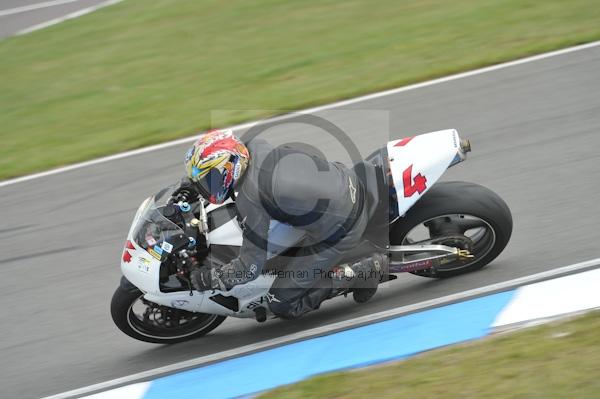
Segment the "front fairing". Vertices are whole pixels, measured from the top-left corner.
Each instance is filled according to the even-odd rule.
[[[164,216],[162,212],[176,186],[171,186],[144,201],[140,206],[137,211],[127,237],[127,241],[121,262],[121,270],[124,276],[141,290],[147,292],[159,293],[160,267],[162,262],[173,248],[168,238],[185,234],[182,228]]]
[[[185,234],[181,227],[164,217],[162,210],[172,195],[173,186],[145,200],[137,211],[127,237],[127,241],[121,264],[121,270],[126,279],[145,293],[144,298],[152,302],[166,306],[194,312],[208,313],[241,317],[253,317],[253,308],[265,303],[266,295],[274,277],[270,275],[262,275],[253,282],[235,287],[229,291],[222,292],[217,290],[204,292],[184,290],[167,292],[161,290],[161,266],[166,257],[164,243],[169,243],[169,236]],[[208,214],[208,224],[210,228],[205,237],[209,246],[239,248],[242,244],[242,230],[238,223],[233,202],[228,201],[221,205],[206,204],[205,210]],[[272,222],[269,236],[273,241],[273,247],[269,246],[269,257],[274,256],[283,248],[291,247],[303,237],[303,232],[284,224]],[[209,298],[220,295],[233,296],[239,300],[239,309],[235,311],[222,306]],[[202,203],[192,204],[192,210],[186,214],[186,220],[199,216]],[[211,261],[219,261],[213,257]]]

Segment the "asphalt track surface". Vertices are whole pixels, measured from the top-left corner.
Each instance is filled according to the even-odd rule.
[[[370,303],[358,306],[349,298],[340,298],[323,305],[322,309],[296,321],[273,320],[261,325],[252,320],[230,319],[203,339],[174,346],[159,346],[133,341],[114,327],[109,314],[110,298],[120,278],[119,263],[125,236],[138,203],[160,187],[177,180],[183,171],[182,161],[187,144],[57,174],[0,188],[0,291],[2,307],[0,343],[1,352],[0,397],[25,398],[45,396],[322,325],[446,295],[599,257],[600,204],[600,46],[588,49],[344,106],[344,112],[324,111],[318,114],[339,125],[365,153],[381,144],[381,115],[388,115],[392,139],[452,127],[471,140],[474,149],[467,162],[448,171],[445,180],[466,180],[486,185],[501,195],[512,208],[515,224],[512,240],[505,252],[486,269],[462,277],[439,281],[408,275],[384,286]],[[343,158],[333,141],[316,129],[289,123],[270,132],[279,141],[296,141],[300,138]]]
[[[31,27],[66,15],[104,2],[107,0],[78,0],[70,3],[58,4],[46,7],[38,8],[27,11],[6,15],[0,15],[0,39],[13,35],[18,32]],[[48,3],[48,0],[0,0],[0,14],[9,10],[14,10],[22,7],[39,5],[44,3]]]

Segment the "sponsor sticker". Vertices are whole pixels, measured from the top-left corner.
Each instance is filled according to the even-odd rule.
[[[156,241],[154,237],[150,235],[149,235],[145,237],[146,241],[149,246],[153,246],[156,245]]]
[[[150,264],[151,264],[150,260],[140,257],[138,260],[137,267],[139,271],[148,274],[150,271]]]
[[[149,248],[148,251],[149,254],[158,260],[161,260],[161,254],[157,253],[154,249],[155,248],[160,248],[155,246],[154,248]],[[162,251],[161,252],[162,254]]]
[[[190,161],[192,158],[194,154],[195,147],[190,147],[186,153],[185,157],[185,161],[186,163]]]
[[[391,273],[410,272],[428,269],[434,266],[433,260],[419,260],[417,261],[409,262],[402,265],[396,266],[391,266],[388,271]]]
[[[237,180],[239,177],[241,173],[241,162],[238,162],[235,164],[233,176],[234,180]]]
[[[168,253],[171,253],[173,249],[173,245],[165,241],[161,245],[161,249]]]
[[[251,310],[253,310],[263,305],[268,299],[271,294],[267,293],[267,295],[263,296],[261,296],[252,300],[247,306],[246,304],[246,309]]]
[[[266,294],[266,298],[269,303],[276,302],[281,302],[280,300],[276,298],[274,294],[268,293]]]

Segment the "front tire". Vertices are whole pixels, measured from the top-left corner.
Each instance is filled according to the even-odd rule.
[[[468,261],[454,261],[436,268],[417,271],[411,273],[424,277],[441,278],[454,276],[478,270],[487,265],[501,253],[508,243],[512,233],[513,223],[511,213],[507,205],[497,194],[483,186],[466,182],[444,182],[436,184],[401,218],[390,229],[390,244],[395,245],[406,245],[418,243],[433,243],[459,247],[469,250],[475,257]],[[411,238],[420,229],[422,239]]]
[[[144,299],[141,291],[133,286],[129,287],[118,286],[112,298],[111,305],[111,316],[116,326],[127,335],[138,340],[151,343],[166,344],[171,344],[191,340],[204,335],[216,328],[227,318],[223,316],[189,312],[159,305]]]

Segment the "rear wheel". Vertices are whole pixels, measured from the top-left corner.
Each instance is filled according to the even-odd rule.
[[[116,326],[123,332],[133,338],[150,343],[170,344],[190,340],[204,335],[216,328],[224,321],[226,317],[215,315],[189,312],[164,306],[145,300],[141,291],[136,288],[125,288],[121,285],[114,293],[111,303],[111,315]]]
[[[494,192],[478,184],[463,182],[442,182],[435,185],[408,211],[406,215],[393,225],[390,234],[390,242],[394,245],[427,244],[439,244],[468,250],[474,257],[467,260],[458,260],[446,263],[433,269],[420,270],[412,273],[420,276],[440,278],[458,275],[477,270],[488,264],[504,250],[511,236],[513,226],[511,213],[505,202]]]

